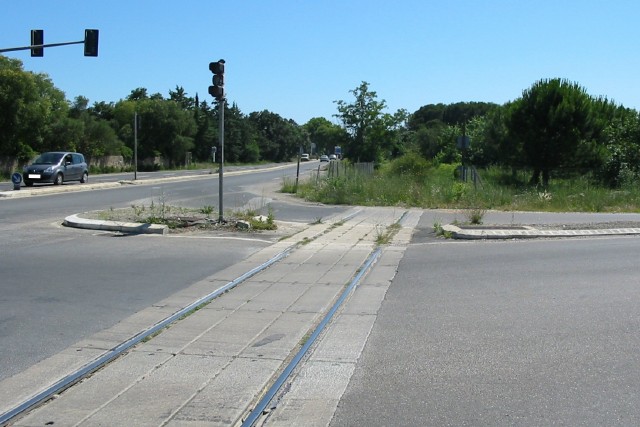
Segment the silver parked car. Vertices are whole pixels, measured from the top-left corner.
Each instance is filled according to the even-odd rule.
[[[26,186],[33,186],[34,183],[40,183],[51,182],[55,185],[60,185],[64,182],[69,181],[80,181],[82,184],[88,182],[88,166],[83,155],[79,153],[69,152],[47,152],[42,154],[31,163],[23,169],[23,180]]]

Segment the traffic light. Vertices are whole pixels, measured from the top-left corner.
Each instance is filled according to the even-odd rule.
[[[44,44],[43,37],[43,30],[31,30],[31,46],[41,46]],[[31,48],[31,57],[43,57],[44,48],[40,47],[41,48]]]
[[[209,94],[215,98],[219,101],[223,100],[225,96],[224,91],[224,66],[225,62],[222,58],[219,61],[210,63],[209,66],[210,71],[214,74],[212,80],[213,85],[208,87]]]
[[[98,57],[98,48],[99,30],[95,29],[85,29],[84,48],[84,56],[93,57]]]

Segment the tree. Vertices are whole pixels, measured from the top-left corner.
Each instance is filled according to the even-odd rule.
[[[452,104],[429,104],[422,107],[412,114],[409,119],[408,128],[414,131],[423,126],[431,127],[436,126],[440,123],[451,125],[461,125],[476,117],[482,117],[499,106],[497,104],[480,102],[460,102]]]
[[[177,86],[175,91],[169,91],[169,99],[173,101],[178,103],[181,107],[181,108],[185,110],[189,110],[193,109],[196,104],[194,98],[188,97],[183,87]]]
[[[591,137],[594,129],[591,109],[592,99],[583,88],[576,83],[557,78],[537,81],[531,88],[524,91],[522,97],[511,104],[507,124],[510,137],[522,145],[525,163],[533,169],[530,184],[538,186],[542,175],[542,185],[547,188],[552,171],[569,162],[577,150],[580,141]]]
[[[147,99],[149,98],[147,89],[145,88],[137,88],[133,90],[132,90],[130,94],[126,99],[130,101],[136,101],[140,100]]]
[[[358,161],[374,161],[379,162],[385,158],[395,157],[405,152],[405,145],[409,139],[409,134],[406,125],[408,115],[406,111],[402,109],[393,114],[384,113],[387,104],[384,100],[378,101],[376,92],[369,90],[369,84],[363,81],[359,87],[350,91],[355,97],[355,101],[350,104],[342,100],[336,101],[339,114],[333,115],[340,119],[347,136],[347,141],[344,152],[346,156]]]
[[[27,72],[23,71],[21,61],[0,56],[0,155],[17,157],[22,161],[27,161],[36,152],[48,151],[54,148],[52,142],[66,119],[69,107],[62,91],[58,90],[46,74]]]
[[[329,154],[333,154],[336,146],[342,147],[346,142],[348,136],[345,131],[341,126],[332,123],[324,117],[317,117],[309,120],[303,127],[309,138],[310,143],[315,145],[314,153]]]
[[[264,111],[250,113],[248,119],[252,125],[257,136],[256,141],[260,149],[261,159],[278,162],[287,161],[297,156],[300,148],[308,145],[305,135],[293,121],[284,119],[280,115],[264,110]]]
[[[333,115],[341,120],[344,128],[349,136],[349,141],[345,150],[345,155],[355,160],[364,161],[375,161],[381,158],[382,141],[380,140],[381,132],[387,125],[382,118],[382,113],[386,106],[385,100],[378,101],[376,92],[369,90],[369,84],[364,81],[355,89],[350,91],[355,97],[354,103],[348,103],[342,100],[336,101],[339,114]]]
[[[636,110],[620,109],[616,117],[611,120],[604,128],[603,132],[602,157],[602,163],[598,172],[599,178],[606,184],[612,187],[620,187],[635,181],[640,177],[640,115]]]

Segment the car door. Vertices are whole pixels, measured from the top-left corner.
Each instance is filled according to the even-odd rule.
[[[74,163],[74,159],[72,154],[66,154],[64,160],[64,174],[65,180],[69,181],[70,180],[74,180],[78,179],[77,174],[76,166]]]

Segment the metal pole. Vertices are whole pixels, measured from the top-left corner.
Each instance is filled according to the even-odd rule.
[[[137,141],[138,125],[137,112],[135,112],[134,115],[134,180],[137,180],[137,167],[138,163],[137,150]]]
[[[299,180],[300,164],[301,156],[302,152],[302,148],[300,145],[299,150],[297,164],[296,176],[295,187],[295,192],[297,193],[298,184]]]
[[[223,213],[223,177],[224,155],[224,105],[225,101],[223,97],[223,99],[219,100],[219,129],[220,151],[219,182],[219,222],[222,223],[224,222]]]
[[[70,45],[77,44],[84,44],[84,40],[80,41],[72,42],[56,43],[50,44],[34,45],[21,47],[11,48],[0,49],[0,53],[10,52],[24,50],[28,50],[40,48],[54,47]]]

